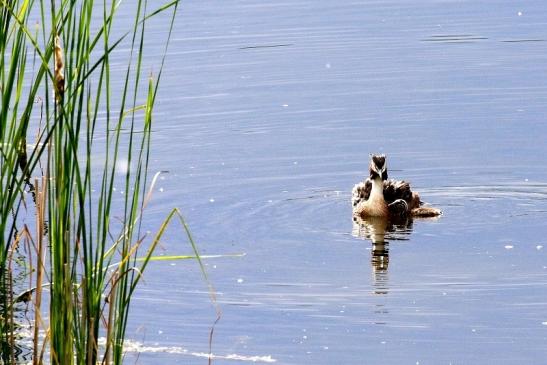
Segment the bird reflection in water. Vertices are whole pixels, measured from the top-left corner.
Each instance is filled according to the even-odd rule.
[[[395,221],[382,217],[372,217],[362,218],[358,216],[354,216],[353,229],[352,234],[356,237],[364,238],[372,242],[371,260],[372,270],[374,281],[373,285],[375,294],[387,294],[389,290],[388,281],[389,251],[389,240],[404,240],[406,235],[410,234],[412,230],[412,219],[408,218]]]

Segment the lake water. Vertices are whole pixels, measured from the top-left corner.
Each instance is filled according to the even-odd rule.
[[[156,227],[173,207],[182,209],[203,255],[242,253],[246,255],[205,260],[222,314],[212,340],[213,364],[259,363],[296,364],[547,364],[547,124],[547,8],[544,1],[333,1],[299,0],[267,3],[257,0],[217,2],[189,0],[182,3],[169,53],[156,115],[152,172],[166,169],[146,216],[150,227]],[[128,334],[139,353],[129,352],[126,362],[144,364],[206,364],[211,327],[217,315],[195,261],[152,264],[134,302]],[[349,192],[367,173],[369,153],[387,153],[390,177],[409,181],[424,200],[445,211],[439,220],[415,220],[411,225],[371,235],[367,227],[353,227]],[[182,230],[173,224],[158,254],[185,254],[191,252]],[[152,37],[164,38],[152,28]]]

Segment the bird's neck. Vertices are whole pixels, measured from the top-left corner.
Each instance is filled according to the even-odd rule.
[[[381,178],[379,177],[375,177],[372,181],[372,188],[370,198],[371,199],[375,200],[379,199],[383,200],[384,199],[383,192],[383,182]]]

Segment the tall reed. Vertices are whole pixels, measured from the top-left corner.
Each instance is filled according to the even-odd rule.
[[[0,260],[0,351],[4,364],[15,362],[13,313],[14,303],[9,272],[10,255],[20,238],[21,216],[28,212],[25,190],[32,193],[36,218],[33,243],[35,260],[34,287],[31,291],[35,311],[33,362],[41,363],[47,348],[52,364],[94,364],[98,362],[120,364],[123,358],[123,343],[127,326],[132,294],[164,229],[153,239],[144,253],[139,253],[146,236],[141,232],[141,217],[148,198],[147,192],[152,179],[148,175],[151,130],[158,87],[179,1],[175,0],[149,11],[147,0],[132,1],[134,20],[126,34],[116,35],[113,30],[120,2],[59,0],[0,0],[0,81],[2,105],[0,112],[0,226],[2,230]],[[145,79],[144,60],[146,45],[146,26],[152,17],[165,15],[169,18],[163,54],[154,68],[158,74]],[[122,44],[128,47],[125,72],[116,74],[111,66],[112,53]],[[43,289],[49,287],[49,308],[42,308]],[[42,179],[32,183],[30,177],[39,173],[37,166],[44,166]],[[30,24],[35,15],[41,20],[37,28]],[[124,191],[123,200],[114,194],[117,187]],[[99,347],[99,337],[106,337],[106,346]],[[115,214],[122,217],[121,222],[112,222]],[[121,90],[114,89],[117,80],[121,80]],[[49,315],[49,322],[43,321],[45,309]],[[167,220],[179,213],[173,211]],[[27,139],[35,142],[29,147]]]
[[[39,152],[31,154],[30,161],[27,152],[27,133],[34,105],[34,100],[47,72],[47,66],[40,67],[40,71],[30,77],[27,49],[29,41],[27,36],[28,28],[20,26],[27,24],[29,20],[28,4],[12,0],[2,0],[0,11],[0,92],[1,96],[0,123],[0,228],[2,232],[0,236],[0,352],[3,363],[13,362],[14,342],[14,331],[12,311],[11,275],[9,261],[10,254],[17,240],[17,218],[24,200],[23,192],[32,168],[38,157]],[[24,91],[24,86],[26,81],[30,82],[31,87]]]

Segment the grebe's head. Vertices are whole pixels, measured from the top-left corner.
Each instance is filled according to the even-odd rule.
[[[371,155],[371,160],[370,164],[369,169],[370,178],[374,180],[375,178],[379,177],[383,180],[387,180],[388,176],[387,169],[386,155]]]

